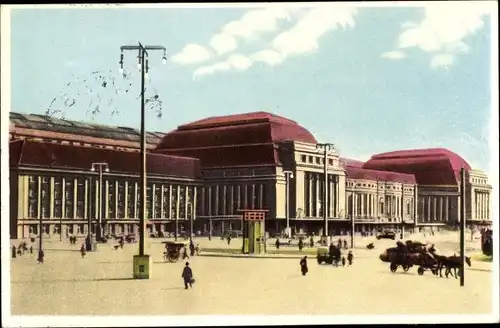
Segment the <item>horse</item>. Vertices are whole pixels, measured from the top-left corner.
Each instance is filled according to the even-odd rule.
[[[451,271],[453,268],[453,273],[456,279],[458,278],[457,273],[457,269],[459,269],[459,273],[461,274],[460,270],[461,266],[461,258],[458,256],[454,255],[447,258],[445,263],[446,267],[445,275],[448,279],[448,275],[452,272]],[[469,267],[471,267],[471,261],[470,257],[465,256],[465,264],[466,262]]]
[[[442,276],[442,269],[445,268],[445,275],[447,279],[453,268],[453,273],[456,279],[458,278],[457,273],[457,269],[460,269],[461,265],[461,258],[455,255],[451,256],[446,256],[440,255],[433,253],[434,258],[438,261],[438,267],[434,275],[438,275],[438,271],[441,278]],[[465,261],[470,268],[471,265],[471,261],[470,257],[465,257]]]

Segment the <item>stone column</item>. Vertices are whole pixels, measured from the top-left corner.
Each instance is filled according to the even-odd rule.
[[[256,208],[255,199],[256,192],[256,188],[255,183],[252,183],[251,188],[251,208],[254,209]]]
[[[431,214],[432,199],[431,196],[427,196],[427,222],[430,222],[432,217]]]
[[[249,208],[248,195],[248,184],[244,184],[243,186],[244,190],[244,208],[247,209]]]
[[[164,211],[164,195],[165,189],[164,191],[164,186],[162,183],[160,190],[161,188],[160,195],[161,193],[160,202],[160,218],[163,219],[165,218]]]
[[[313,215],[313,196],[312,198],[313,192],[313,178],[312,173],[308,172],[307,175],[308,188],[309,192],[308,199],[309,197],[309,202],[308,206],[306,206],[308,214],[307,212],[306,216],[308,217],[312,217]]]
[[[227,186],[225,185],[223,185],[223,189],[222,202],[223,206],[222,211],[222,215],[226,215],[227,213],[227,201],[226,203],[227,195]]]
[[[443,222],[443,198],[441,195],[439,198],[439,221],[442,222]]]
[[[207,194],[208,202],[208,216],[212,216],[212,186],[208,186],[208,196]]]
[[[187,220],[188,216],[188,208],[189,190],[189,186],[184,186],[184,220]]]
[[[445,196],[445,200],[444,198],[445,203],[444,208],[445,206],[445,221],[449,221],[450,220],[449,215],[449,196]]]
[[[237,195],[236,193],[236,198],[237,200],[236,201],[237,209],[241,209],[242,208],[241,203],[241,185],[237,185],[236,191]]]
[[[365,206],[364,205],[364,193],[360,193],[359,195],[360,199],[360,216],[363,217],[364,215]]]
[[[258,199],[258,207],[259,209],[263,209],[264,205],[264,184],[262,183],[259,184]]]
[[[229,188],[229,209],[228,214],[235,214],[234,193],[235,190],[234,185],[230,185]]]
[[[320,199],[320,179],[318,174],[316,174],[315,179],[315,199],[314,204],[315,212],[314,210],[315,215],[313,216],[318,217],[319,217],[319,208],[318,204]]]
[[[200,198],[201,196],[200,203],[200,212],[202,216],[208,215],[207,214],[205,211],[206,194],[206,190],[205,186],[202,186],[201,189],[201,193]]]
[[[354,206],[353,207],[353,216],[354,218],[358,216],[357,214],[358,214],[357,210],[358,202],[358,197],[356,192],[354,191],[353,190],[352,194]]]
[[[215,204],[215,209],[213,209],[213,213],[216,215],[220,214],[219,213],[219,186],[217,183],[215,186],[215,198],[214,196]]]

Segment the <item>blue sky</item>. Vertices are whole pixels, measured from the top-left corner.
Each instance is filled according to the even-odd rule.
[[[488,145],[490,110],[490,19],[485,8],[477,6],[435,3],[421,8],[354,8],[337,4],[319,8],[273,7],[265,8],[35,9],[15,9],[11,16],[12,73],[12,111],[44,114],[47,108],[62,110],[67,119],[89,121],[112,125],[139,127],[139,74],[136,67],[136,53],[125,53],[125,71],[129,74],[125,80],[118,71],[121,44],[160,44],[167,48],[168,65],[161,65],[162,52],[151,53],[147,97],[157,93],[162,101],[162,118],[157,118],[153,108],[147,113],[148,130],[167,132],[182,124],[205,117],[264,110],[295,120],[312,132],[318,140],[336,143],[342,156],[366,160],[372,154],[399,149],[445,147],[462,155],[476,168],[488,170],[490,158]],[[104,88],[99,77],[116,83]],[[93,117],[90,112],[98,103],[101,112]]]

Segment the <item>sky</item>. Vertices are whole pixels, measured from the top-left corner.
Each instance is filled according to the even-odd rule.
[[[258,111],[267,111],[296,121],[307,129],[321,142],[334,142],[341,156],[364,160],[377,153],[402,149],[443,147],[460,154],[475,168],[489,171],[490,153],[488,142],[491,125],[490,46],[490,7],[482,4],[436,2],[416,7],[360,7],[339,3],[310,7],[277,5],[246,8],[139,8],[104,8],[14,9],[11,14],[11,64],[12,112],[49,114],[67,119],[138,128],[140,124],[140,73],[137,68],[136,52],[124,52],[124,75],[119,71],[120,45],[164,45],[168,61],[162,65],[163,51],[150,51],[146,97],[159,96],[148,103],[147,130],[168,132],[183,124],[206,117]]]

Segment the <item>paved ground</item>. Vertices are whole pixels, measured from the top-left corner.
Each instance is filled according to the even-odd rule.
[[[147,246],[147,252],[153,256],[154,266],[153,279],[140,281],[130,279],[132,272],[132,256],[137,252],[138,244],[126,245],[123,250],[113,251],[111,245],[100,245],[99,251],[90,253],[82,260],[78,252],[79,246],[52,240],[46,243],[46,262],[42,265],[36,264],[35,255],[26,255],[11,260],[11,311],[12,315],[29,314],[101,315],[120,314],[126,315],[239,314],[424,314],[485,314],[491,312],[491,300],[492,276],[490,263],[476,262],[466,272],[466,287],[459,287],[459,280],[438,278],[427,272],[422,276],[418,276],[414,267],[407,273],[390,273],[387,263],[383,263],[377,258],[380,251],[395,242],[382,240],[375,243],[377,250],[354,249],[355,263],[353,267],[339,268],[324,265],[320,266],[311,258],[309,262],[309,274],[305,277],[300,276],[298,259],[254,259],[195,257],[190,260],[197,282],[192,290],[185,291],[180,277],[183,263],[164,263],[161,259],[161,243],[157,239]],[[457,234],[425,238],[447,255],[457,251]],[[197,239],[201,247],[227,247],[227,243],[219,240]],[[356,242],[361,249],[373,238],[358,238]],[[468,245],[469,251],[474,251],[479,246],[477,241]],[[234,240],[232,247],[238,247],[242,241]],[[413,236],[408,238],[424,240]]]

